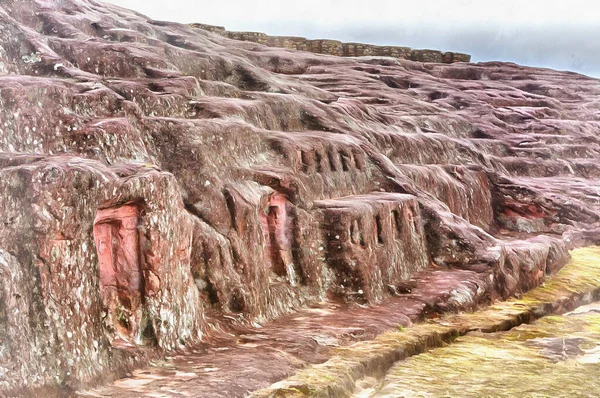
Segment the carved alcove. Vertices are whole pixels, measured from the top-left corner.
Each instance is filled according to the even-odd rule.
[[[103,303],[107,311],[107,326],[114,329],[115,337],[130,343],[139,344],[145,342],[146,334],[143,316],[143,277],[140,252],[140,238],[138,228],[140,221],[140,208],[137,204],[129,203],[122,206],[98,210],[94,225],[94,236],[98,257],[100,277],[100,285]]]
[[[278,192],[270,195],[266,211],[260,214],[267,250],[267,256],[271,264],[271,268],[276,275],[286,278],[291,285],[295,285],[298,281],[299,274],[296,273],[292,251],[293,239],[293,228],[292,205],[286,195]]]

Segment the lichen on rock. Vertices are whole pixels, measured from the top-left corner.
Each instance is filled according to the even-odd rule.
[[[572,248],[597,243],[600,229],[598,112],[599,80],[575,74],[495,62],[470,64],[463,54],[390,47],[240,34],[231,39],[224,29],[156,21],[134,12],[92,0],[50,2],[5,0],[0,8],[0,392],[44,395],[53,389],[77,389],[110,379],[159,355],[217,341],[232,331],[263,325],[295,310],[326,301],[360,308],[383,302],[393,296],[412,300],[411,287],[451,275],[453,286],[414,306],[413,319],[430,317],[520,295],[550,279],[567,262]]]

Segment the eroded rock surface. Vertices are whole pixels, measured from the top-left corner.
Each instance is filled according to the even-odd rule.
[[[317,301],[369,304],[410,293],[416,276],[447,270],[473,278],[473,289],[459,290],[426,306],[442,312],[519,294],[542,283],[568,260],[568,249],[598,241],[600,213],[600,139],[600,81],[580,75],[495,62],[478,64],[416,62],[390,57],[334,57],[229,39],[206,29],[152,20],[140,14],[91,0],[54,2],[5,0],[0,9],[0,391],[8,393],[88,386],[166,351],[208,343],[231,328],[261,324]]]

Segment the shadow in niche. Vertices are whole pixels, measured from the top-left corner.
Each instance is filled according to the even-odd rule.
[[[292,250],[292,244],[294,240],[293,231],[293,221],[292,206],[285,194],[275,193],[270,196],[268,206],[265,212],[261,212],[260,217],[267,248],[267,255],[271,264],[271,270],[277,275],[281,277],[287,278],[288,282],[293,286],[298,283],[301,276],[296,268]]]
[[[140,238],[138,228],[140,220],[140,205],[129,203],[122,206],[98,210],[94,225],[94,237],[98,258],[100,277],[100,286],[103,303],[107,312],[106,326],[114,330],[116,338],[134,344],[155,344],[155,338],[154,327],[144,311],[144,281],[141,264],[140,245]]]

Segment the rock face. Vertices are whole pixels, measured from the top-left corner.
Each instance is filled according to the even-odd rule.
[[[417,62],[388,57],[334,57],[229,39],[206,29],[152,20],[134,12],[90,0],[51,2],[5,0],[0,7],[0,389],[4,393],[86,386],[158,353],[208,341],[220,328],[219,318],[232,316],[242,323],[263,322],[310,303],[326,299],[373,304],[402,291],[406,280],[425,267],[454,268],[480,273],[492,287],[486,299],[506,298],[540,284],[566,263],[568,249],[598,241],[600,213],[600,81],[580,75],[502,63],[423,63],[445,60],[423,56]],[[340,55],[368,55],[358,50]]]
[[[470,62],[470,55],[456,52],[443,52],[435,50],[417,50],[406,47],[392,46],[382,46],[359,43],[346,43],[335,40],[325,40],[321,39],[311,40],[303,37],[281,36],[271,36],[258,32],[239,32],[227,31],[225,27],[194,23],[189,26],[206,30],[223,36],[232,39],[257,43],[267,46],[283,48],[337,56],[355,57],[364,56],[385,56],[424,62],[450,63],[459,62]]]

